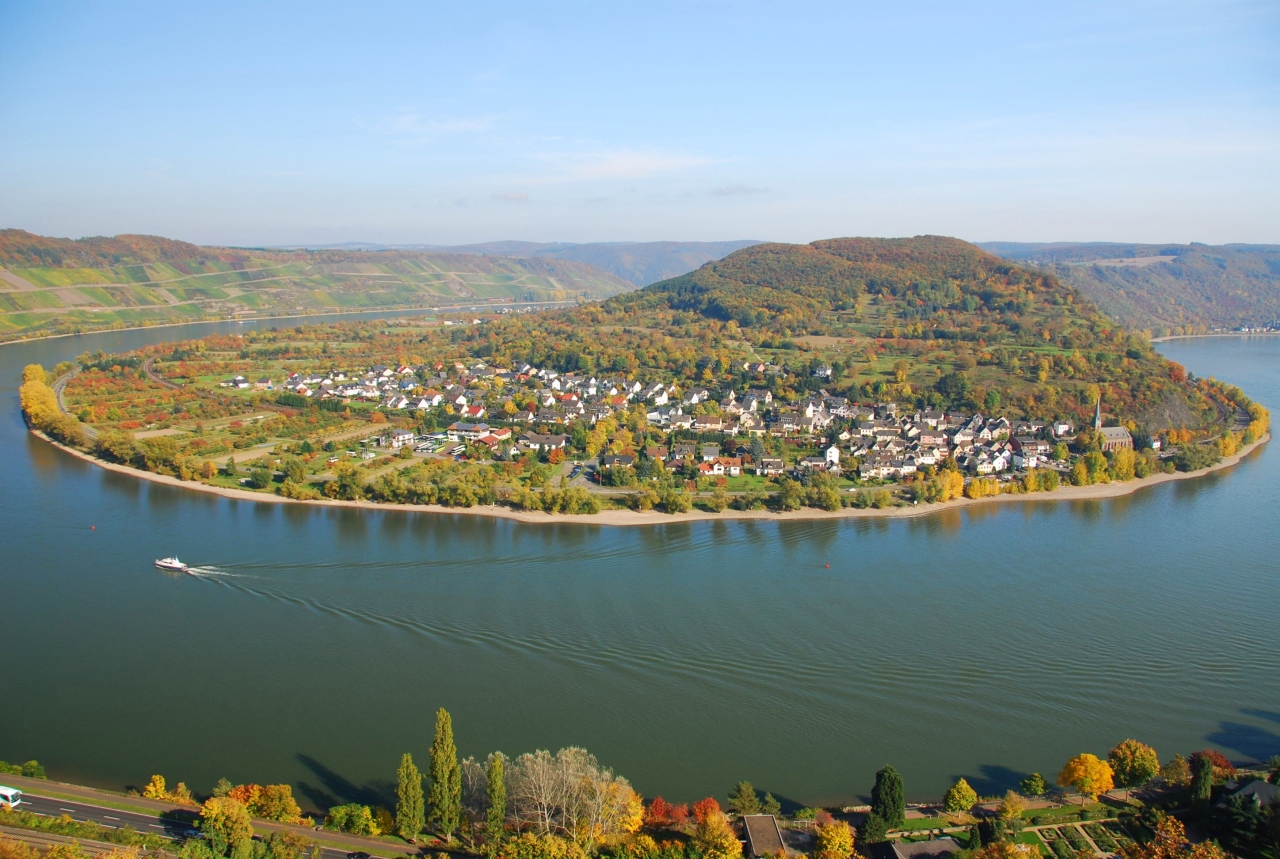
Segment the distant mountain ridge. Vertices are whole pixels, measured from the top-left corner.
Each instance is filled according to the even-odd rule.
[[[1082,292],[1111,317],[1131,327],[1148,330],[1157,335],[1196,333],[1215,328],[1273,325],[1280,321],[1280,245],[1248,244],[1207,245],[1203,244],[1085,243],[1041,243],[987,242],[978,246],[1001,257],[1050,270]]]
[[[744,240],[713,242],[688,242],[668,241],[646,242],[546,243],[507,240],[463,245],[381,245],[356,242],[330,245],[306,245],[298,247],[314,250],[420,250],[441,253],[453,253],[522,258],[552,258],[586,263],[608,272],[636,286],[642,286],[690,272],[708,262],[720,259],[736,251],[762,242],[755,240]]]
[[[371,250],[363,247],[317,250],[205,247],[155,236],[125,235],[74,240],[40,236],[21,230],[0,230],[0,339],[39,334],[67,333],[100,328],[258,316],[400,308],[426,308],[469,303],[579,301],[599,299],[635,289],[632,283],[588,263],[546,256],[519,257],[404,250]]]

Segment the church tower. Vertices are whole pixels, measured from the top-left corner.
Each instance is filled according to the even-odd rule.
[[[1094,429],[1097,430],[1101,430],[1102,426],[1101,399],[1099,395],[1095,410]]]

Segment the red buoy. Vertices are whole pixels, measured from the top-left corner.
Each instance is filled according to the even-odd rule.
[[[829,563],[825,565],[825,568],[829,569],[830,568],[830,564]]]

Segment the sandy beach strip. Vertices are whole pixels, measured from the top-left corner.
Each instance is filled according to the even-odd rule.
[[[357,508],[434,514],[463,515],[508,519],[530,524],[575,524],[621,526],[659,525],[703,520],[804,520],[917,517],[979,505],[1004,503],[1097,500],[1124,496],[1159,484],[1196,478],[1234,466],[1271,439],[1268,434],[1211,467],[1192,472],[1160,473],[1144,479],[1085,486],[1067,486],[1052,492],[1006,494],[980,499],[959,498],[944,503],[918,504],[880,509],[847,507],[835,512],[808,508],[792,512],[726,510],[721,513],[697,510],[674,515],[656,511],[609,510],[587,515],[553,514],[537,511],[522,511],[499,505],[453,507],[323,499],[317,500],[295,500],[268,493],[215,486],[142,471],[126,466],[101,460],[87,453],[56,442],[37,430],[31,430],[36,436],[67,453],[99,467],[138,478],[183,489],[218,495],[232,499],[265,503]]]

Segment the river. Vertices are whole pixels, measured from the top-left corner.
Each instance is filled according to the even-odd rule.
[[[293,783],[303,803],[315,809],[346,801],[389,802],[398,756],[410,750],[424,767],[437,706],[450,709],[463,756],[583,745],[649,795],[684,800],[725,793],[739,778],[800,804],[852,802],[869,791],[875,768],[892,762],[904,775],[908,799],[934,798],[962,774],[984,795],[1000,792],[1034,769],[1050,778],[1073,753],[1105,751],[1129,735],[1153,744],[1164,758],[1212,745],[1239,760],[1280,755],[1280,453],[1270,444],[1230,470],[1103,501],[1013,503],[896,521],[703,522],[630,529],[568,524],[538,526],[463,516],[257,504],[158,485],[95,468],[26,434],[15,393],[24,363],[52,365],[89,349],[119,350],[263,322],[96,334],[0,347],[0,619],[0,759],[43,761],[53,777],[114,788],[144,784],[153,772],[206,792],[217,779]],[[1198,374],[1228,379],[1280,414],[1280,337],[1169,341],[1160,350]],[[150,561],[174,553],[207,571],[200,577],[164,575]]]

